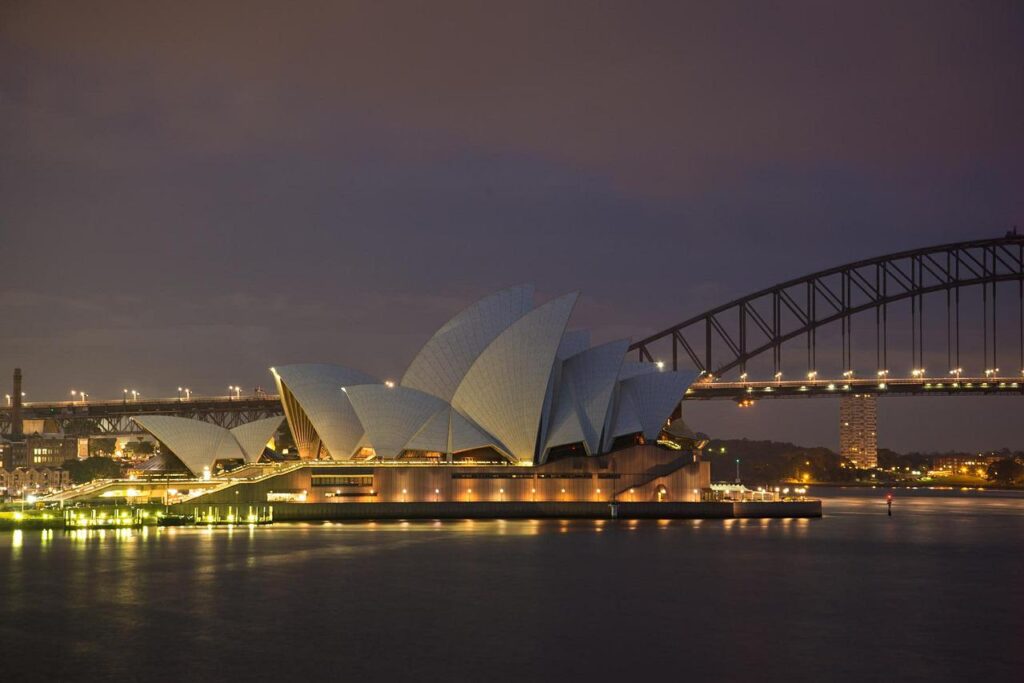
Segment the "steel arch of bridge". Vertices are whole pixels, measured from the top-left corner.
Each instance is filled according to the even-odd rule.
[[[887,368],[888,305],[911,299],[913,367],[921,367],[924,351],[923,296],[938,292],[946,292],[946,350],[951,369],[960,365],[960,312],[962,288],[981,286],[984,309],[984,351],[986,367],[995,366],[998,349],[996,334],[996,285],[1001,282],[1017,281],[1020,368],[1024,371],[1024,236],[1013,232],[1002,238],[961,242],[905,251],[835,267],[775,285],[717,307],[635,342],[629,349],[638,353],[639,361],[655,361],[650,346],[671,339],[672,369],[679,369],[681,350],[701,372],[718,378],[736,369],[743,374],[750,359],[771,352],[775,373],[780,372],[782,344],[804,335],[809,371],[816,367],[816,334],[820,327],[839,322],[842,329],[842,363],[847,370],[852,367],[852,315],[875,309],[875,344],[878,369]],[[715,344],[728,350],[724,358],[714,358]]]

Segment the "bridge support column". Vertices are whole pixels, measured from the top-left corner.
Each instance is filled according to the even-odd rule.
[[[872,468],[877,466],[877,399],[874,395],[864,394],[843,395],[840,399],[840,454],[854,462],[859,468]]]

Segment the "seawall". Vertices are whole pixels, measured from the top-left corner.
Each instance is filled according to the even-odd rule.
[[[462,502],[354,503],[276,503],[272,505],[274,521],[376,520],[395,519],[509,519],[566,518],[605,519],[612,518],[612,510],[608,502]],[[822,516],[821,500],[776,502],[664,502],[621,502],[617,504],[616,517],[620,519],[720,519],[743,518],[817,518]],[[182,503],[170,507],[176,514],[193,515],[197,510],[201,516],[211,516],[224,520],[230,514],[237,515],[238,511],[232,506],[223,504],[205,505]]]

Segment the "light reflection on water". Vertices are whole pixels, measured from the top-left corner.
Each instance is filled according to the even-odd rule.
[[[712,520],[482,520],[324,523],[0,533],[0,646],[22,658],[5,657],[5,674],[25,660],[42,680],[162,680],[173,670],[175,679],[203,681],[321,679],[327,672],[355,680],[445,679],[482,680],[632,680],[681,670],[694,679],[754,677],[830,680],[1009,678],[1022,663],[1016,641],[1022,625],[1021,542],[1024,538],[1024,498],[1016,494],[896,491],[893,518],[886,515],[884,490],[823,489],[825,519]]]

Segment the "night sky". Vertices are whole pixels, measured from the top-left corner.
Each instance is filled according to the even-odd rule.
[[[596,340],[645,335],[741,294],[826,267],[907,248],[1001,234],[1024,221],[1024,8],[1021,2],[587,2],[59,3],[5,1],[0,17],[0,368],[23,367],[29,399],[61,399],[73,388],[113,399],[127,386],[149,396],[174,395],[177,385],[222,395],[229,384],[270,387],[269,365],[318,361],[351,365],[385,378],[398,378],[418,348],[452,313],[497,288],[532,281],[542,300],[577,288],[583,293],[571,326],[594,328]],[[903,449],[1024,447],[1024,399],[889,399],[881,405],[881,445]],[[716,436],[773,438],[837,447],[837,404],[830,401],[763,402],[743,412],[730,403],[688,405],[687,420]]]

